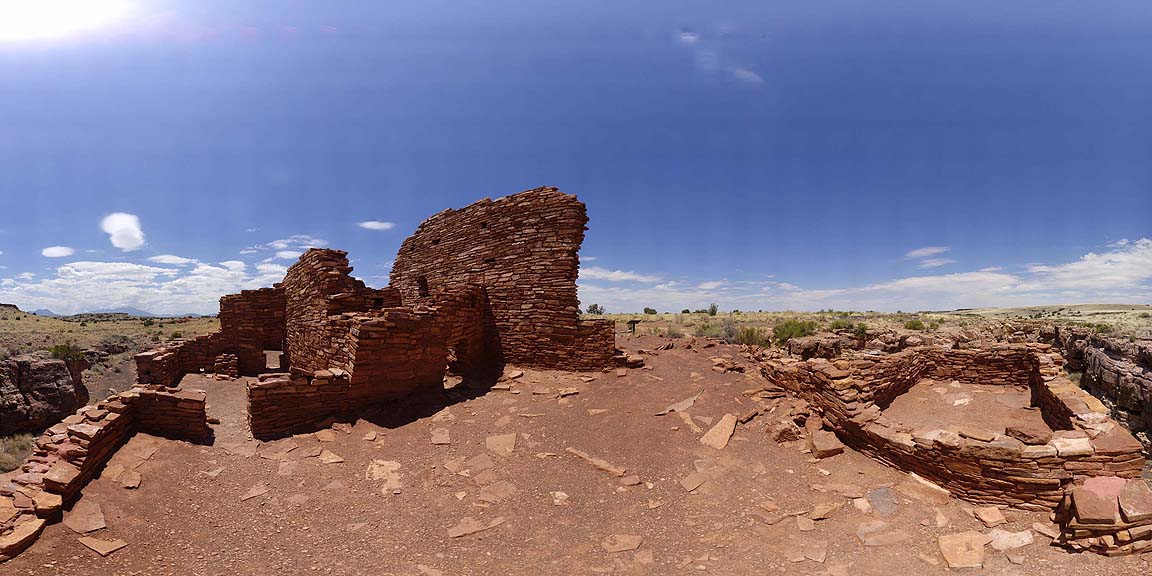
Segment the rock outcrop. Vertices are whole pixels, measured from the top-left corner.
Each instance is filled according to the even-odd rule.
[[[89,394],[82,381],[82,370],[88,368],[88,363],[82,359],[69,361],[21,356],[0,361],[0,436],[23,432],[39,431],[56,423],[88,402]]]

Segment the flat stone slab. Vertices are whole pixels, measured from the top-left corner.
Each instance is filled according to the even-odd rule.
[[[992,528],[1007,523],[1007,521],[1000,509],[994,506],[977,508],[973,511],[976,518],[986,526]]]
[[[1089,455],[1094,454],[1094,450],[1091,441],[1087,438],[1053,438],[1052,443],[1056,449],[1059,456],[1066,456]]]
[[[80,537],[79,542],[90,549],[96,552],[103,557],[107,556],[114,552],[127,546],[127,542],[121,539],[110,540],[106,540],[90,537]]]
[[[1034,541],[1032,530],[1025,530],[1017,532],[1006,531],[997,528],[990,531],[988,535],[990,538],[990,544],[993,549],[1000,551],[1005,551],[1020,548],[1032,544]]]
[[[1031,421],[1026,421],[1007,426],[1005,432],[1006,435],[1017,439],[1027,445],[1044,445],[1051,441],[1053,434],[1051,429],[1039,423]]]
[[[976,568],[982,568],[985,556],[984,547],[991,541],[991,537],[974,531],[940,536],[938,540],[939,549],[949,567],[953,569]]]
[[[1102,497],[1096,493],[1084,487],[1078,487],[1072,490],[1072,500],[1077,520],[1083,524],[1095,524],[1110,525],[1115,523],[1117,519],[1117,501],[1115,497],[1110,498]]]
[[[725,448],[729,440],[733,434],[737,423],[737,417],[731,414],[725,414],[716,425],[700,438],[700,443],[704,445],[718,450]]]
[[[886,522],[879,520],[873,520],[862,523],[857,530],[857,537],[864,546],[873,547],[886,546],[900,543],[908,540],[912,537],[907,533],[898,529],[892,529]]]
[[[99,504],[87,499],[81,499],[73,508],[73,509],[64,515],[63,524],[74,532],[82,534],[102,529],[106,527],[105,519]]]
[[[810,435],[810,446],[814,457],[822,459],[837,455],[843,452],[845,447],[833,432],[824,430],[817,430]]]
[[[1130,523],[1142,521],[1152,518],[1152,491],[1143,480],[1138,479],[1129,481],[1119,492],[1119,507],[1125,521]]]
[[[513,433],[488,436],[485,441],[487,448],[494,453],[501,456],[511,456],[515,448],[517,435]]]
[[[36,518],[23,521],[17,524],[12,531],[0,537],[0,556],[6,556],[10,557],[28,547],[38,536],[42,530],[46,522],[44,519]]]

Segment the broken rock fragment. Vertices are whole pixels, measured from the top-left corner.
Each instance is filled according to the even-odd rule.
[[[643,540],[643,536],[630,534],[614,534],[605,538],[602,542],[602,546],[605,551],[610,553],[614,553],[633,550],[639,548]]]

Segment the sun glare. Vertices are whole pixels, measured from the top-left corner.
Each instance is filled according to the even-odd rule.
[[[0,0],[0,43],[10,42],[56,40],[108,28],[125,18],[132,10],[132,4],[126,0]]]

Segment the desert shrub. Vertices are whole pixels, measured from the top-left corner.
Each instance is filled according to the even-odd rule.
[[[152,343],[153,342],[158,342],[162,339],[160,334],[153,334],[151,338]]]
[[[657,314],[657,310],[653,308],[649,307],[645,307],[642,312],[647,315],[653,315]]]
[[[720,335],[726,342],[731,343],[736,342],[736,337],[740,329],[740,325],[735,320],[730,317],[721,318],[719,330]]]
[[[667,328],[665,334],[670,338],[676,339],[681,338],[685,335],[683,331],[679,326],[674,325]]]
[[[604,307],[598,304],[590,304],[587,308],[587,313],[591,315],[602,315],[606,313]]]
[[[796,319],[787,319],[773,326],[773,340],[781,345],[791,339],[805,336],[809,336],[815,333],[817,329],[817,323],[813,321],[804,321]]]
[[[16,435],[0,438],[0,472],[8,472],[19,468],[28,454],[34,446],[34,437],[30,434],[16,434]]]
[[[734,339],[736,343],[766,347],[770,345],[771,340],[763,330],[755,327],[746,326],[738,329]]]
[[[174,331],[171,335],[171,339],[178,339],[183,337],[182,333],[178,331]]]
[[[837,319],[832,321],[829,325],[829,329],[833,331],[845,330],[852,329],[854,325],[849,321],[841,319]]]
[[[868,331],[867,325],[863,323],[858,323],[853,330],[854,336],[862,340],[866,339],[868,335],[867,329]]]
[[[704,321],[699,324],[697,324],[694,330],[694,335],[698,337],[717,337],[721,334],[719,326],[714,325],[707,321]]]
[[[925,329],[925,325],[921,320],[917,319],[913,319],[904,323],[904,329],[915,330],[920,331]]]
[[[690,314],[693,312],[689,311],[691,310],[686,308],[681,311],[681,314]]]
[[[83,357],[83,353],[82,349],[74,345],[70,342],[66,342],[65,344],[58,344],[53,346],[49,349],[52,357],[57,359],[70,360],[77,359]]]
[[[1152,313],[1146,312],[1144,312],[1139,315],[1139,317],[1145,319],[1152,318]]]
[[[718,306],[716,303],[712,303],[707,309],[706,311],[709,316],[716,316],[718,312]]]
[[[1096,333],[1101,334],[1108,334],[1114,332],[1114,328],[1112,325],[1105,323],[1099,323],[1092,326],[1092,327]]]
[[[154,325],[156,323],[152,320],[153,319],[147,318],[142,321],[142,325],[146,327],[150,327]]]

